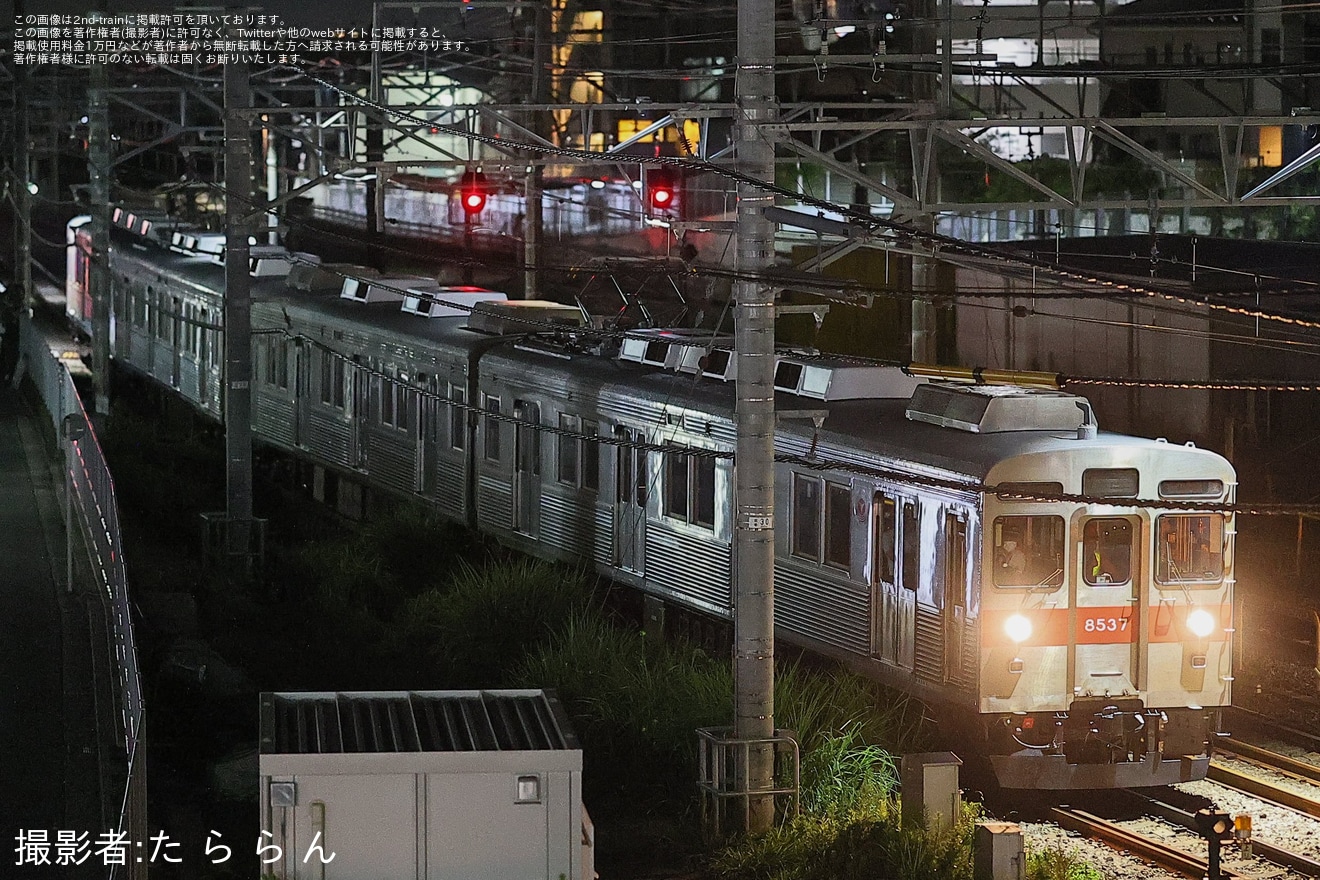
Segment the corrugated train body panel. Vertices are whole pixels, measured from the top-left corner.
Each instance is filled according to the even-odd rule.
[[[570,488],[547,484],[542,493],[539,525],[541,542],[560,551],[557,556],[583,559],[590,557],[596,541],[593,511],[594,499],[582,496]]]
[[[477,487],[477,510],[479,527],[498,530],[502,532],[511,530],[513,507],[511,490],[507,479],[481,472],[478,476]]]
[[[352,469],[353,463],[349,461],[350,451],[350,425],[339,412],[328,412],[326,408],[315,404],[307,406],[308,430],[303,438],[303,447],[329,464],[344,469]]]
[[[613,541],[614,513],[613,507],[597,503],[594,510],[595,527],[592,554],[595,561],[599,567],[612,569],[614,564],[614,545]]]
[[[437,506],[444,514],[459,520],[466,518],[467,512],[465,503],[466,469],[463,462],[443,454],[437,463],[438,476],[434,501]]]
[[[288,448],[295,448],[297,443],[296,430],[296,420],[292,401],[269,386],[258,384],[253,409],[253,420],[254,428],[261,437]]]
[[[379,482],[382,486],[400,493],[413,493],[416,488],[416,470],[417,464],[416,443],[409,431],[370,426],[365,431],[367,469],[372,479]]]
[[[944,640],[941,616],[938,610],[918,603],[916,611],[915,661],[915,670],[918,677],[934,682],[942,682],[944,678]]]
[[[656,591],[724,616],[728,616],[731,605],[731,551],[729,547],[710,538],[700,538],[660,521],[653,520],[647,523],[646,542],[646,582]]]
[[[806,571],[792,562],[781,558],[775,566],[775,616],[776,626],[863,656],[869,654],[869,589],[820,570]]]
[[[197,362],[189,356],[184,355],[179,357],[179,376],[178,389],[180,393],[195,404],[201,405],[202,401],[198,382],[199,372]]]

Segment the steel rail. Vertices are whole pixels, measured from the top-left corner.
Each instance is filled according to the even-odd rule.
[[[1313,817],[1320,818],[1320,800],[1281,788],[1271,782],[1248,775],[1228,765],[1212,760],[1207,774],[1207,778],[1251,795],[1297,811]]]
[[[1268,717],[1262,713],[1249,709],[1237,706],[1225,707],[1232,714],[1242,716],[1248,726],[1257,726],[1280,732],[1301,742],[1306,743],[1308,748],[1320,751],[1320,737],[1314,733],[1293,727]]]
[[[1231,754],[1250,761],[1264,765],[1285,775],[1298,778],[1306,782],[1320,783],[1320,766],[1233,738],[1216,746],[1216,753]]]
[[[1208,872],[1208,865],[1206,861],[1177,848],[1141,835],[1085,811],[1067,807],[1056,807],[1051,810],[1051,816],[1061,827],[1104,842],[1123,850],[1151,861],[1164,868],[1197,880],[1202,880]],[[1221,866],[1221,875],[1225,880],[1246,879],[1247,875],[1242,874],[1230,868]]]
[[[1320,877],[1320,863],[1308,857],[1260,839],[1253,837],[1251,843],[1253,856],[1258,857],[1275,864],[1295,871],[1309,877]],[[1145,811],[1152,815],[1195,832],[1197,830],[1193,813],[1160,800],[1155,797],[1134,791],[1128,791],[1132,796],[1140,800]]]

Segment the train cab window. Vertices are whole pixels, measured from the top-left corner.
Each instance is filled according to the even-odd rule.
[[[998,516],[993,523],[993,558],[994,584],[999,587],[1053,587],[1062,585],[1065,530],[1065,523],[1063,517],[1051,515]]]
[[[449,406],[450,447],[461,451],[466,445],[467,410],[463,405],[466,401],[466,388],[449,382],[448,387],[448,397],[455,405]]]
[[[1158,521],[1156,555],[1156,581],[1165,584],[1218,584],[1223,578],[1224,518],[1221,514],[1176,514],[1160,516]]]
[[[488,414],[483,416],[484,456],[488,461],[499,461],[501,452],[501,424],[499,420]],[[482,408],[488,412],[498,414],[500,411],[501,399],[497,396],[482,394]]]
[[[874,569],[877,581],[894,584],[896,544],[896,502],[892,497],[882,493],[876,493],[874,500]]]
[[[792,482],[792,555],[819,561],[820,556],[821,502],[821,480],[794,474]]]
[[[1133,530],[1130,521],[1119,518],[1096,518],[1086,522],[1083,528],[1082,564],[1084,579],[1088,585],[1099,586],[1125,584],[1131,581]]]
[[[851,568],[851,491],[849,486],[826,482],[824,562],[829,565],[847,570]]]
[[[905,501],[903,505],[902,522],[902,554],[901,567],[903,588],[915,592],[919,588],[921,553],[921,519],[919,501]]]

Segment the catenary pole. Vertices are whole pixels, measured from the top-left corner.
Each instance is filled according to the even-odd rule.
[[[249,118],[241,112],[252,105],[248,64],[240,59],[224,64],[226,230],[224,322],[224,415],[225,419],[227,551],[231,557],[248,558],[251,550],[252,492],[251,395],[251,282],[249,272],[249,223],[243,219],[252,209],[252,148]]]
[[[85,293],[92,301],[92,343],[96,414],[104,416],[109,414],[110,317],[110,287],[109,264],[110,238],[110,175],[111,171],[108,94],[108,71],[105,63],[91,65],[89,89],[88,134],[90,237],[92,252],[89,275],[89,289]]]
[[[31,138],[30,129],[29,91],[31,80],[29,64],[15,64],[14,69],[14,104],[16,135],[15,151],[16,189],[15,194],[19,218],[15,226],[15,266],[14,279],[19,287],[23,314],[28,317],[32,316],[35,297],[32,278],[31,245],[32,194],[29,187],[32,181],[30,149]]]
[[[774,548],[774,338],[775,308],[773,287],[753,276],[772,265],[774,226],[762,212],[774,199],[755,186],[739,183],[736,220],[737,264],[741,279],[734,285],[737,359],[736,519],[734,597],[735,738],[746,740],[769,739],[774,733],[774,605],[773,582]],[[737,0],[737,70],[735,88],[736,166],[741,173],[760,180],[774,180],[774,145],[763,127],[775,120],[774,0]],[[749,792],[773,788],[774,745],[767,743],[749,748],[745,782]],[[768,830],[775,816],[773,795],[750,796],[748,807],[748,831]]]

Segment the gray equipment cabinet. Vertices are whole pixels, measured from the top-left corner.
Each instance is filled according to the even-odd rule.
[[[261,695],[260,791],[262,843],[279,849],[281,857],[261,869],[286,880],[436,880],[460,877],[470,880],[592,880],[592,827],[581,801],[582,751],[554,695],[538,690],[483,691],[268,693]],[[262,858],[269,862],[277,853],[272,847]]]

